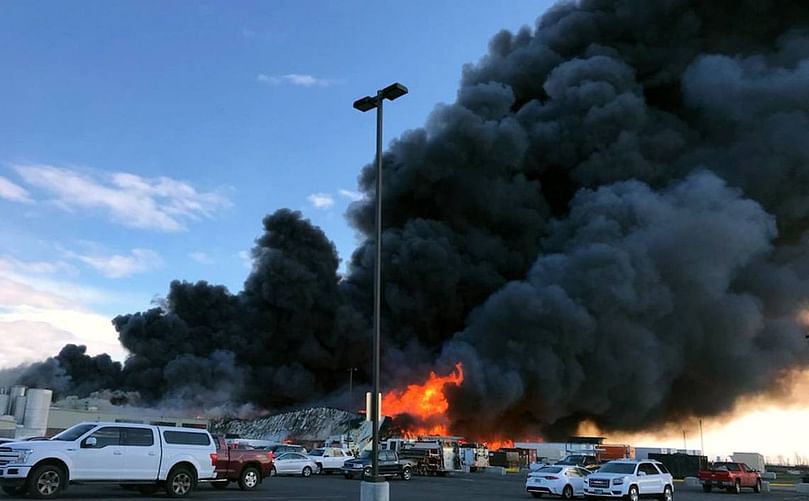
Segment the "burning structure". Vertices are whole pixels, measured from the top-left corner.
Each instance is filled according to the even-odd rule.
[[[531,28],[497,34],[481,62],[465,67],[456,103],[438,106],[425,127],[405,133],[384,155],[385,199],[383,254],[384,381],[389,385],[389,402],[414,418],[414,427],[445,427],[455,435],[491,437],[503,429],[565,438],[586,418],[606,430],[636,430],[693,415],[708,416],[726,411],[740,395],[771,391],[788,372],[809,365],[809,350],[800,318],[809,298],[809,206],[806,195],[809,185],[809,5],[801,1],[732,0],[581,0],[557,4]],[[123,366],[68,345],[59,355],[29,369],[20,379],[76,393],[112,387],[138,391],[149,402],[172,401],[200,407],[236,402],[274,410],[306,402],[346,405],[347,392],[337,373],[359,366],[358,381],[367,381],[373,248],[373,168],[363,169],[359,186],[368,197],[350,207],[348,219],[366,238],[351,257],[346,276],[338,276],[338,258],[332,242],[298,213],[284,209],[267,216],[253,252],[254,268],[237,294],[209,283],[172,282],[163,306],[113,319],[121,341],[131,354]],[[450,376],[442,398],[427,398],[428,409],[410,406],[407,385],[422,383],[429,371]]]

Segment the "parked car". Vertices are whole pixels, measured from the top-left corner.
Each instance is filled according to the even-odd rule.
[[[271,475],[273,464],[273,453],[269,451],[260,451],[248,446],[228,445],[223,437],[215,437],[217,448],[216,477],[211,486],[217,489],[224,489],[232,482],[237,482],[241,490],[253,490],[267,477]]]
[[[309,456],[317,465],[316,473],[328,473],[341,471],[346,460],[353,459],[353,457],[349,452],[339,448],[329,447],[315,449],[309,452]]]
[[[300,475],[307,478],[317,471],[317,465],[312,459],[302,453],[294,452],[285,452],[275,457],[271,475],[279,474]]]
[[[710,469],[699,471],[698,476],[705,492],[711,492],[714,487],[738,494],[740,493],[742,488],[752,488],[755,493],[761,492],[762,482],[760,473],[755,470],[751,469],[744,463],[732,462],[715,462]]]
[[[113,483],[137,489],[146,494],[151,494],[164,486],[169,497],[186,497],[193,491],[199,481],[214,479],[217,454],[213,438],[206,430],[119,423],[81,423],[66,430],[49,440],[7,443],[0,446],[0,486],[7,495],[18,495],[28,493],[31,497],[48,499],[55,497],[71,483]]]
[[[414,462],[407,460],[400,460],[397,452],[390,450],[380,450],[378,458],[378,466],[380,476],[389,477],[398,477],[407,481],[411,479],[415,466]],[[342,469],[346,479],[352,479],[358,476],[366,478],[371,476],[372,466],[372,452],[369,450],[364,450],[357,458],[346,460]]]
[[[586,497],[591,498],[616,497],[626,498],[630,501],[637,501],[642,497],[655,497],[665,501],[673,501],[674,489],[672,476],[661,462],[649,460],[617,460],[606,463],[596,472],[592,473],[584,479],[584,492]]]
[[[536,471],[529,473],[526,482],[526,491],[534,497],[539,498],[546,494],[549,495],[559,496],[565,499],[570,499],[584,496],[584,479],[592,473],[589,470],[575,465],[563,465],[558,464],[542,467]]]

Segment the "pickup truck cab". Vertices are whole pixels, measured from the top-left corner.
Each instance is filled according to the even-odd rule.
[[[217,489],[224,489],[232,482],[237,482],[241,490],[254,490],[266,478],[270,476],[273,469],[273,453],[269,451],[257,450],[247,445],[239,444],[227,444],[223,437],[214,437],[217,447],[216,474],[212,486]]]
[[[354,458],[349,452],[340,448],[326,447],[312,450],[308,455],[317,465],[317,469],[316,473],[328,473],[341,471],[346,461]]]
[[[742,488],[752,488],[756,493],[761,492],[762,482],[760,473],[751,469],[744,463],[730,462],[715,462],[710,469],[699,471],[698,476],[705,492],[711,492],[714,487],[727,490],[729,492],[739,494]]]
[[[608,462],[597,471],[584,478],[584,494],[588,499],[599,498],[626,498],[630,501],[637,501],[642,497],[652,497],[667,501],[673,501],[674,493],[674,485],[672,476],[662,463],[652,460],[618,460]]]
[[[385,477],[399,477],[408,482],[412,477],[415,465],[413,462],[406,460],[400,460],[397,452],[390,450],[379,450],[378,462],[379,475]],[[358,476],[365,478],[370,478],[372,473],[372,454],[371,450],[364,450],[356,459],[352,459],[345,461],[342,470],[346,479],[352,479]]]
[[[0,488],[9,495],[27,494],[32,497],[43,499],[54,498],[71,484],[109,483],[139,490],[148,495],[164,487],[169,497],[187,497],[201,480],[210,480],[215,476],[216,450],[212,436],[205,430],[122,423],[79,423],[48,440],[6,443],[0,446]]]

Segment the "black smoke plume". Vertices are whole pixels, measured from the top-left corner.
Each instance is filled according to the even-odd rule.
[[[640,429],[691,415],[709,416],[727,410],[740,395],[770,390],[789,371],[809,366],[809,352],[798,314],[809,298],[809,3],[767,0],[583,0],[557,4],[532,28],[496,34],[481,62],[465,67],[456,103],[437,107],[425,127],[403,134],[386,152],[383,226],[385,380],[397,386],[425,378],[428,370],[464,363],[465,382],[448,390],[453,431],[471,436],[543,430],[550,436],[567,434],[584,418],[610,429]],[[163,307],[116,318],[114,324],[131,355],[119,372],[85,375],[85,368],[108,363],[88,358],[58,357],[32,369],[29,377],[48,371],[68,389],[115,384],[152,400],[177,399],[197,405],[250,402],[272,409],[332,398],[343,393],[346,368],[361,367],[356,380],[367,382],[373,262],[373,169],[368,165],[358,180],[367,197],[350,208],[348,219],[367,238],[351,256],[347,276],[339,277],[336,250],[320,230],[287,209],[267,217],[253,253],[255,267],[238,294],[206,283],[173,283]]]

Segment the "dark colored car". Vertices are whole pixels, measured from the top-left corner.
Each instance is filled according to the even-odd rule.
[[[232,482],[237,482],[241,490],[253,490],[267,477],[271,475],[273,470],[273,452],[253,449],[252,447],[228,447],[223,437],[215,437],[217,448],[215,468],[216,477],[211,486],[217,489],[224,489]]]
[[[379,452],[379,460],[378,464],[380,476],[389,477],[399,477],[404,480],[411,480],[415,465],[412,461],[406,460],[401,460],[395,451],[384,450]],[[345,462],[343,466],[342,471],[346,479],[352,479],[356,477],[370,478],[372,469],[372,455],[371,451],[365,450],[355,459],[351,459]]]

